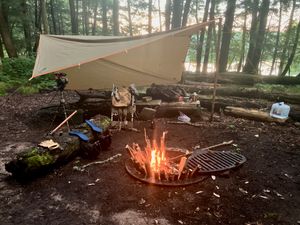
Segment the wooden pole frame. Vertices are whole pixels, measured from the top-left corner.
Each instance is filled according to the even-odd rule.
[[[221,32],[222,22],[222,18],[219,18],[218,25],[218,31],[216,51],[216,62],[215,66],[214,81],[214,86],[212,100],[212,105],[211,112],[210,121],[213,122],[214,111],[215,105],[216,92],[217,86],[217,76],[219,72],[219,62],[220,50]]]

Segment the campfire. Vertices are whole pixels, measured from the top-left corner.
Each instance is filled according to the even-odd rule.
[[[183,151],[178,149],[170,148],[166,147],[166,138],[167,132],[163,132],[163,133],[160,139],[160,144],[159,146],[156,140],[150,140],[145,131],[145,139],[146,145],[144,149],[141,149],[139,145],[135,143],[132,144],[132,146],[127,145],[126,148],[130,153],[131,159],[135,166],[143,173],[145,177],[153,182],[158,181],[172,181],[192,177],[198,167],[197,166],[193,169],[187,169],[186,166],[187,159],[186,154],[189,151]]]
[[[156,139],[150,140],[145,131],[144,135],[146,146],[142,149],[137,143],[133,143],[132,146],[126,145],[126,148],[131,156],[132,157],[125,162],[125,166],[128,173],[140,181],[158,185],[175,186],[182,186],[196,183],[205,179],[205,175],[222,172],[242,165],[247,159],[242,155],[234,152],[226,151],[211,151],[211,149],[232,144],[233,140],[192,151],[176,148],[166,147],[166,138],[167,132],[163,132],[159,145]]]

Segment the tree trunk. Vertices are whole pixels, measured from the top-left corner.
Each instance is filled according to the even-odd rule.
[[[31,33],[30,18],[29,18],[27,5],[26,0],[22,0],[21,3],[21,8],[22,18],[22,23],[24,31],[25,42],[26,50],[29,55],[31,55],[32,51],[32,47],[31,38],[32,40]]]
[[[204,57],[203,68],[202,72],[207,73],[207,71],[209,59],[210,48],[212,39],[212,32],[214,24],[210,22],[207,35],[206,44],[205,52]],[[211,2],[211,6],[209,16],[209,18],[211,21],[214,20],[215,6],[215,0],[212,0]]]
[[[225,72],[227,67],[229,51],[230,43],[232,35],[232,31],[234,16],[236,5],[236,0],[232,0],[227,2],[227,8],[226,12],[224,25],[223,29],[223,33],[221,45],[220,58],[220,72]]]
[[[55,34],[59,33],[57,31],[56,19],[54,5],[53,1],[55,0],[50,0],[50,7],[51,17],[53,29],[54,34]]]
[[[0,37],[0,63],[1,65],[1,61],[4,57],[4,52],[3,45],[1,37],[1,34]]]
[[[88,0],[82,0],[83,19],[84,29],[84,33],[87,35],[89,35],[89,22],[88,7]]]
[[[196,56],[196,63],[197,61],[196,68],[196,72],[200,73],[201,62],[203,46],[205,33],[206,27],[202,27],[200,32],[201,32],[198,44],[197,43]],[[202,22],[206,22],[207,20],[209,8],[210,0],[206,0],[205,8],[204,10],[204,14]]]
[[[289,70],[294,58],[297,48],[299,39],[300,27],[300,22],[299,20],[297,28],[296,35],[294,42],[294,43],[290,57],[289,56],[288,61],[281,75],[279,76],[285,76],[288,71]]]
[[[173,0],[173,8],[172,25],[172,29],[177,28],[179,28],[181,25],[181,21],[183,5],[183,1],[181,0]]]
[[[285,63],[285,59],[287,58],[287,53],[290,40],[291,33],[293,22],[294,13],[296,6],[296,0],[293,0],[293,3],[290,16],[289,21],[288,27],[286,32],[286,36],[284,44],[282,48],[283,49],[280,58],[280,62],[278,74],[280,75],[283,74],[282,71],[283,67]]]
[[[128,15],[129,30],[130,37],[131,36],[133,36],[132,22],[131,13],[131,1],[129,0],[127,0]]]
[[[184,7],[184,10],[182,18],[182,27],[185,27],[187,24],[188,17],[190,9],[191,1],[192,0],[186,0]]]
[[[43,24],[43,28],[44,34],[49,34],[49,26],[47,14],[46,0],[40,0],[41,14]]]
[[[237,72],[240,72],[242,67],[243,61],[244,63],[245,53],[246,38],[247,24],[247,12],[245,9],[244,21],[243,28],[242,39],[241,48],[241,52],[240,59],[238,65]]]
[[[119,34],[119,0],[113,0],[113,34],[116,36],[120,35]]]
[[[9,57],[17,57],[17,52],[15,46],[14,46],[12,38],[10,34],[11,34],[7,21],[5,18],[5,12],[2,6],[3,3],[0,0],[0,33],[7,53]]]
[[[102,33],[103,35],[107,35],[108,33],[108,27],[107,12],[107,5],[106,0],[102,0],[101,2],[102,10]]]
[[[33,49],[33,52],[36,52],[38,47],[39,41],[39,33],[43,32],[41,30],[41,11],[40,2],[39,0],[35,0],[35,32],[34,30],[35,36],[35,41]]]
[[[277,56],[279,42],[280,36],[281,25],[282,15],[282,4],[280,0],[279,5],[279,19],[276,37],[275,47],[272,59],[272,64],[271,66],[269,75],[273,75],[272,74],[274,67]]]
[[[96,34],[97,22],[97,17],[98,5],[98,1],[95,1],[94,6],[93,15],[94,13],[93,18],[93,22],[92,31],[92,35],[95,35]]]
[[[246,59],[246,62],[243,68],[243,72],[248,73],[253,73],[253,61],[252,63],[253,58],[253,54],[255,47],[256,43],[257,29],[258,20],[257,16],[259,7],[259,0],[253,0],[252,5],[252,19],[251,23],[250,34],[249,47]]]
[[[148,32],[149,34],[152,33],[152,0],[149,0],[148,7]]]
[[[165,11],[165,27],[166,31],[170,29],[171,13],[171,0],[166,0]]]
[[[255,49],[254,49],[252,62],[253,64],[252,72],[256,74],[257,74],[258,70],[258,67],[259,63],[262,53],[263,46],[264,42],[265,34],[267,22],[269,10],[270,0],[263,0],[261,5],[259,19],[259,24],[257,36]]]
[[[160,0],[158,0],[158,9],[159,17],[159,21],[160,33],[162,30],[162,20],[161,13]]]
[[[73,35],[78,35],[78,19],[76,17],[75,7],[74,0],[69,0],[70,11],[71,23],[71,30]]]
[[[59,12],[58,16],[59,20],[58,18],[60,30],[60,34],[64,35],[65,34],[64,25],[63,21],[62,10],[58,10],[58,14]]]

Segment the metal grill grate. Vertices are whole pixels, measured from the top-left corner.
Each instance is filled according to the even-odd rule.
[[[236,153],[225,151],[220,152],[216,151],[206,151],[208,152],[203,152],[195,154],[188,158],[187,167],[188,168],[192,170],[198,167],[200,173],[209,173],[218,172],[234,168],[241,165],[242,164],[246,161],[246,158],[242,155]]]

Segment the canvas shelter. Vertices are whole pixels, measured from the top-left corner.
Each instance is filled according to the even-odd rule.
[[[69,81],[66,89],[86,90],[91,88],[96,89],[111,89],[113,84],[120,86],[127,86],[133,83],[138,86],[145,85],[149,85],[153,83],[164,84],[174,83],[180,81],[183,69],[185,59],[188,49],[191,35],[197,33],[201,27],[206,26],[209,22],[190,26],[180,29],[141,36],[127,37],[97,36],[46,35],[41,35],[35,65],[31,79],[40,76],[54,72],[63,72],[67,74]]]

